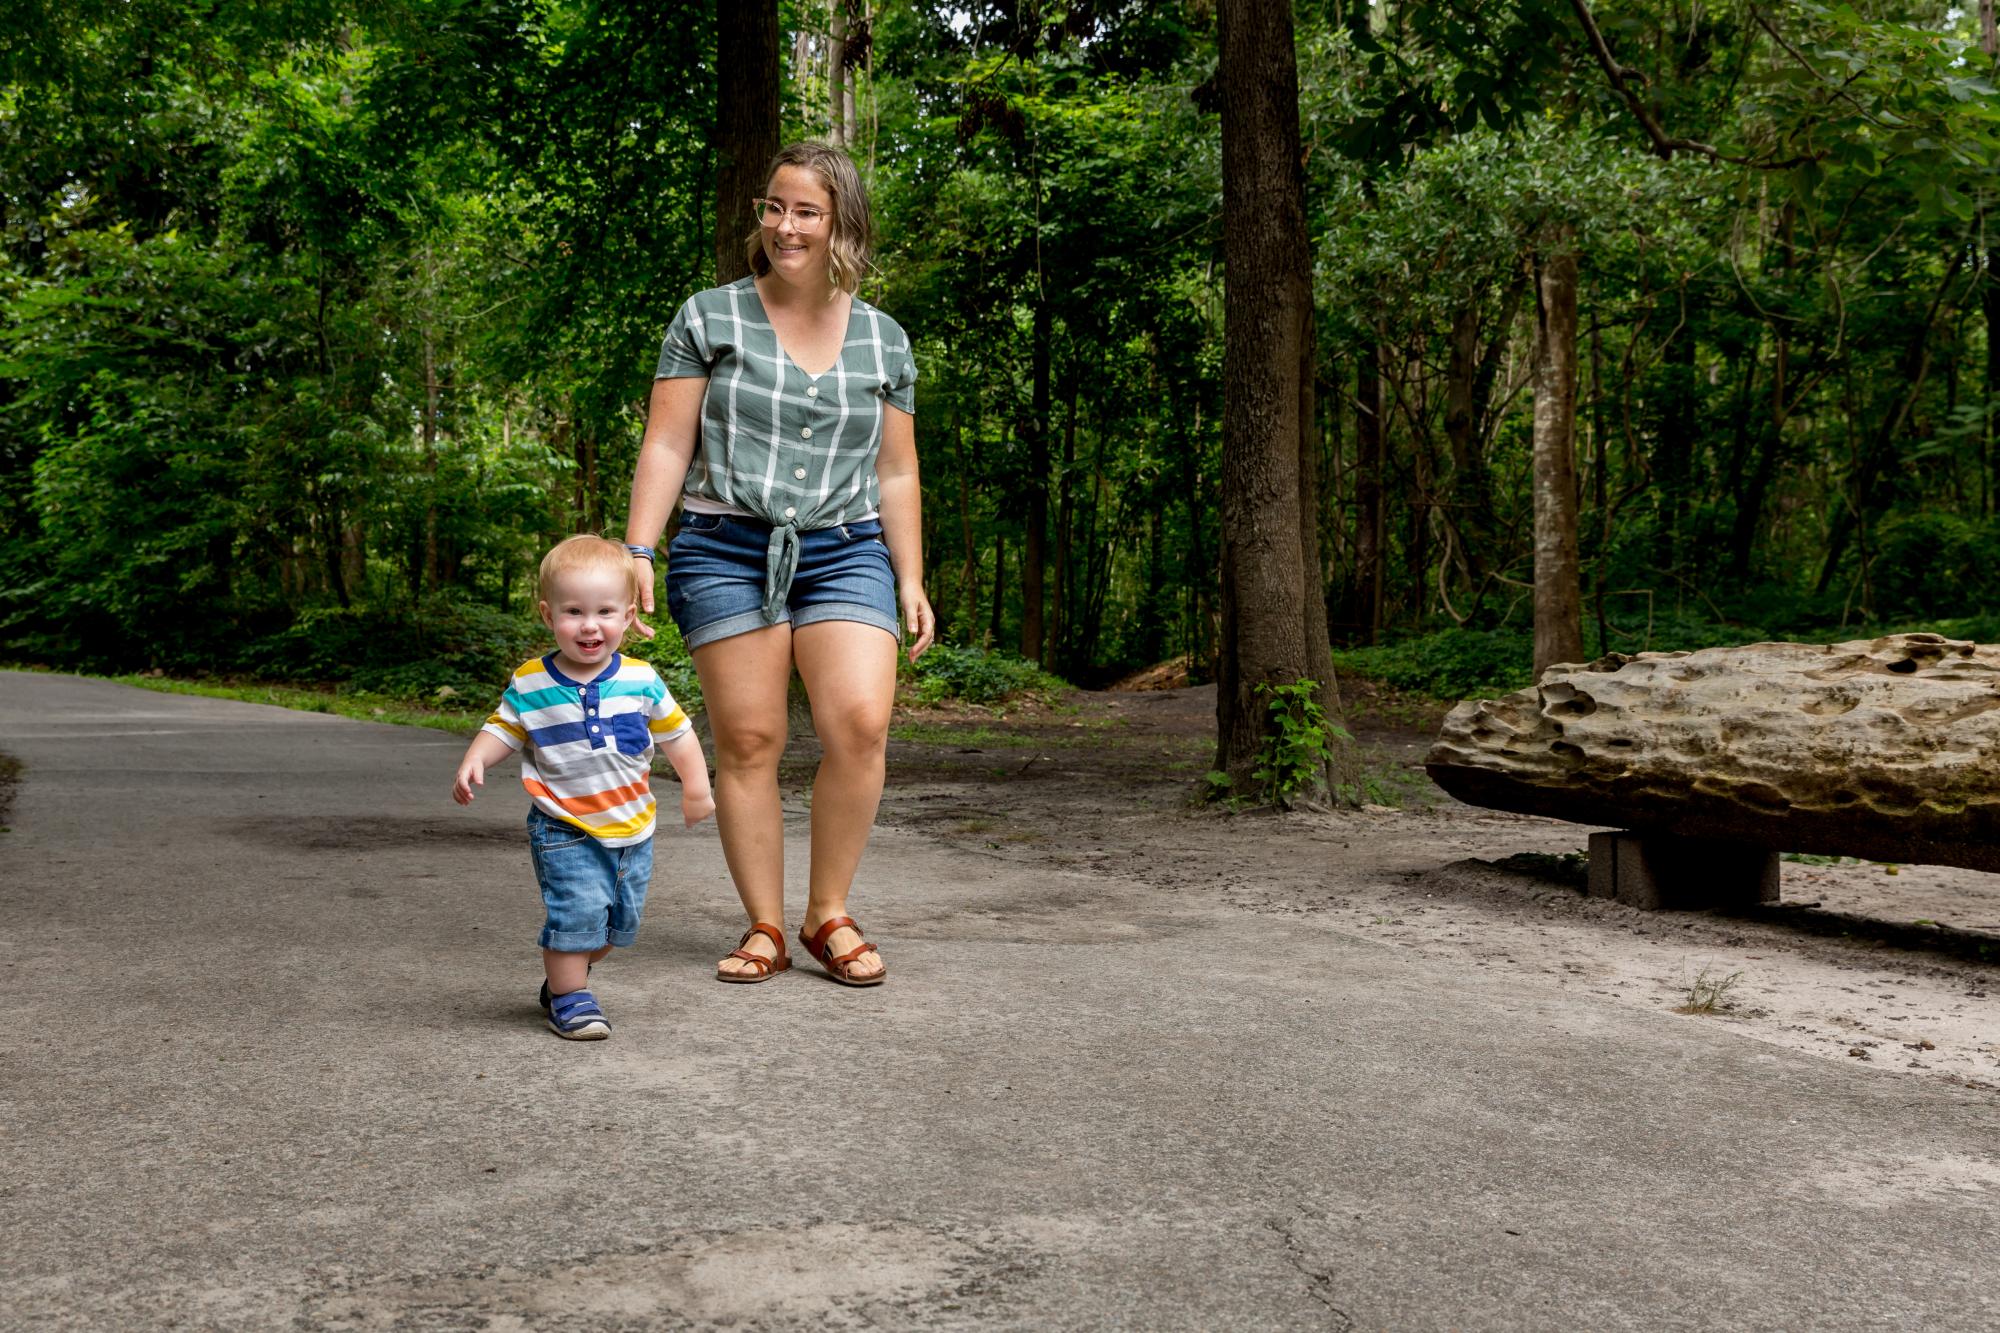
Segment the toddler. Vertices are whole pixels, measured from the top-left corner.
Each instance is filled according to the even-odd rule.
[[[520,750],[522,782],[533,802],[527,819],[531,852],[547,915],[540,939],[546,975],[539,999],[552,1031],[570,1040],[607,1038],[611,1026],[586,984],[590,967],[617,946],[631,946],[636,936],[652,869],[655,802],[650,789],[650,758],[657,747],[681,778],[683,822],[691,827],[715,810],[706,762],[691,725],[651,665],[623,657],[618,648],[636,617],[640,574],[624,546],[595,536],[574,536],[553,547],[539,566],[539,614],[555,637],[556,651],[518,667],[498,707],[466,749],[452,791],[458,804],[469,805],[489,766]]]

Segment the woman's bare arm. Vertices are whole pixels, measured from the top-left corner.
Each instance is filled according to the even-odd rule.
[[[658,379],[654,383],[631,494],[625,541],[655,548],[681,492],[699,438],[701,405],[708,380],[704,377]],[[642,613],[651,614],[655,608],[652,571],[641,577],[640,604]],[[653,636],[651,628],[640,621],[638,627],[647,638]]]
[[[908,654],[913,661],[932,645],[935,635],[934,615],[924,590],[921,536],[921,494],[912,415],[899,409],[885,405],[882,442],[877,461],[882,529],[895,573],[905,631],[912,636]]]

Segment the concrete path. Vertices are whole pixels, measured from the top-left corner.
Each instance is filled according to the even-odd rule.
[[[1703,1022],[1518,991],[1321,927],[1083,874],[1041,874],[881,832],[854,903],[893,970],[882,989],[847,991],[806,966],[759,987],[719,986],[709,975],[740,927],[713,830],[665,832],[641,944],[598,970],[614,1038],[568,1045],[539,1027],[534,893],[511,769],[470,812],[448,800],[460,742],[446,735],[55,677],[0,673],[0,746],[25,766],[0,858],[0,959],[13,1009],[0,1040],[0,1328],[936,1328],[1106,1329],[1991,1328],[2000,1322],[2000,1107],[1991,1095],[1779,1053]]]

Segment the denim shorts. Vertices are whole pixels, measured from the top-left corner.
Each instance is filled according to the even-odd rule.
[[[609,847],[590,835],[531,806],[527,824],[534,866],[548,916],[539,939],[540,948],[564,952],[590,952],[607,945],[630,946],[636,939],[653,865],[653,838],[624,847]]]
[[[771,528],[759,520],[723,515],[686,513],[668,549],[666,605],[689,649],[766,626],[763,615],[766,557]],[[873,625],[901,637],[893,571],[878,519],[801,532],[799,561],[787,602],[777,618],[797,626],[839,619]]]

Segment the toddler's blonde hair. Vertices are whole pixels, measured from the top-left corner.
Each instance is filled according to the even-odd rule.
[[[538,578],[538,597],[544,603],[552,601],[551,594],[557,579],[565,574],[587,570],[619,571],[626,577],[629,601],[635,605],[639,602],[640,579],[635,560],[622,544],[591,534],[580,534],[566,538],[547,553],[540,564]]]

